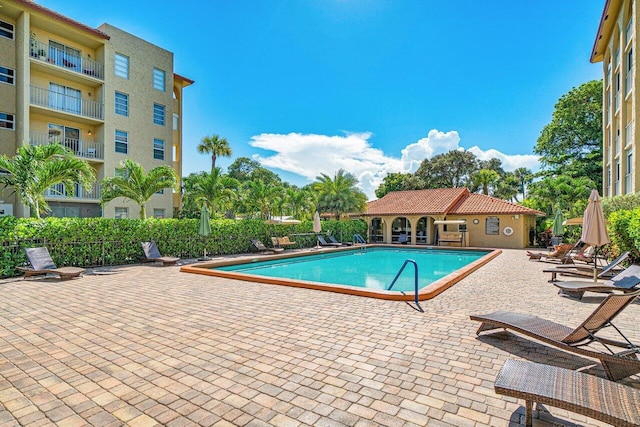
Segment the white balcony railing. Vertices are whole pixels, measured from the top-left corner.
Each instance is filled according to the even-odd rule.
[[[625,44],[627,44],[632,40],[634,33],[633,18],[631,18],[625,29]]]
[[[614,111],[617,112],[620,108],[621,104],[620,99],[621,101],[620,92],[616,92],[615,96],[614,97]]]
[[[626,89],[625,96],[629,94],[633,88],[633,75],[634,69],[633,68],[629,69],[625,78],[625,85]]]
[[[93,101],[53,91],[35,86],[30,86],[30,100],[31,104],[54,109],[60,111],[100,120],[103,120],[103,104]]]
[[[88,159],[104,159],[104,144],[100,142],[96,142],[58,136],[52,139],[48,134],[34,132],[30,132],[30,145],[45,145],[53,143],[59,143],[70,149],[76,156]]]
[[[632,182],[633,175],[632,173],[628,173],[625,177],[625,194],[628,194],[633,193],[633,187],[632,189],[633,180]]]
[[[79,184],[75,184],[73,193],[66,188],[65,185],[60,183],[53,186],[46,190],[44,196],[48,198],[80,199],[83,200],[96,200],[100,199],[100,184],[96,182],[92,184],[92,189],[89,191],[84,190]]]
[[[627,146],[632,143],[633,143],[634,139],[634,121],[630,121],[626,126],[625,131],[625,146]]]
[[[620,181],[616,181],[614,185],[614,191],[613,195],[620,195]]]
[[[35,59],[55,65],[77,73],[89,76],[102,80],[104,79],[104,66],[102,63],[86,58],[81,57],[33,39],[30,39],[30,56]]]
[[[621,139],[619,135],[617,136],[616,136],[614,144],[614,156],[619,154],[620,153],[621,145]]]

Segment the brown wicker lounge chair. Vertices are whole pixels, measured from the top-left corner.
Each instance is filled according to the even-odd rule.
[[[55,274],[64,280],[80,277],[86,270],[78,267],[62,267],[58,268],[53,261],[46,247],[39,247],[35,248],[26,248],[25,252],[31,266],[30,268],[18,267],[18,269],[24,272],[24,278],[41,275],[51,274]]]
[[[508,359],[504,364],[496,379],[494,387],[496,393],[526,400],[525,425],[529,427],[533,425],[533,403],[545,404],[573,412],[617,426],[638,426],[640,422],[640,390],[590,375],[566,369],[524,361]]]
[[[575,329],[532,315],[510,312],[496,312],[485,315],[470,315],[471,320],[482,322],[476,333],[498,329],[509,329],[566,351],[600,360],[608,378],[615,381],[640,372],[640,361],[637,356],[640,352],[640,348],[629,341],[618,328],[613,325],[612,320],[640,294],[640,290],[630,293],[608,295],[603,301],[587,318],[584,322]],[[607,338],[597,336],[598,331],[611,326],[626,342],[617,341]],[[607,352],[586,347],[595,341],[603,345]],[[613,352],[612,347],[623,350],[617,352]]]
[[[281,247],[286,249],[288,247],[296,245],[295,241],[291,242],[288,236],[283,236],[285,237],[271,237],[272,243],[274,247]]]
[[[259,253],[266,253],[264,254],[271,253],[276,253],[281,252],[285,249],[281,248],[276,248],[270,249],[265,246],[260,240],[256,239],[250,239],[250,241],[254,250]]]
[[[565,263],[572,262],[571,256],[568,256],[569,252],[574,249],[574,245],[568,244],[562,244],[554,246],[554,250],[547,253],[541,252],[535,252],[527,251],[527,256],[529,256],[529,260],[535,260],[551,262],[556,262]]]
[[[141,243],[147,262],[161,262],[163,266],[175,265],[181,258],[176,257],[162,256],[159,251],[158,247],[154,241],[150,241],[148,242],[141,242]]]
[[[631,292],[635,291],[640,283],[640,266],[636,265],[632,265],[609,280],[605,282],[571,281],[549,281],[555,286],[559,288],[559,294],[581,299],[585,292],[606,293],[611,293],[615,291],[627,292]]]

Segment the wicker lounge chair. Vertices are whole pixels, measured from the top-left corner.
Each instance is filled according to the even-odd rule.
[[[328,247],[341,247],[342,245],[343,244],[337,243],[330,243],[325,240],[321,235],[317,235],[318,242],[319,242],[321,246]]]
[[[18,269],[24,272],[24,278],[41,275],[51,274],[55,274],[64,280],[80,277],[86,270],[78,267],[62,267],[58,268],[53,261],[46,247],[39,247],[35,248],[26,248],[25,252],[31,266],[32,267],[18,267]]]
[[[574,329],[536,316],[511,312],[496,312],[485,315],[470,315],[471,320],[482,322],[476,333],[498,329],[509,329],[553,346],[565,351],[593,358],[599,359],[609,379],[615,381],[640,372],[639,348],[628,340],[619,329],[612,324],[612,320],[640,294],[640,290],[630,293],[608,295],[603,301],[583,323]],[[623,338],[625,342],[617,341],[607,338],[596,336],[600,330],[610,326]],[[595,341],[604,346],[607,352],[597,350],[587,346]],[[616,353],[611,348],[613,347],[623,350]]]
[[[585,292],[606,293],[611,293],[615,291],[628,292],[633,292],[640,283],[640,265],[632,265],[609,280],[605,282],[571,281],[549,281],[555,286],[559,288],[559,293],[576,298],[581,299]]]
[[[535,252],[527,251],[527,256],[529,256],[529,260],[534,260],[552,262],[559,262],[563,264],[573,262],[571,258],[568,254],[574,247],[574,245],[568,244],[561,244],[553,247],[554,250],[546,253],[542,252]]]
[[[145,262],[161,262],[163,266],[175,265],[180,259],[179,257],[162,256],[159,251],[158,247],[154,241],[147,242],[140,242],[145,256]]]
[[[330,244],[331,243],[336,244],[342,246],[350,246],[353,244],[351,243],[342,243],[337,241],[331,234],[326,234]]]
[[[608,264],[602,267],[595,267],[594,265],[578,264],[565,264],[557,266],[552,269],[546,269],[542,272],[551,273],[552,275],[550,281],[556,281],[557,277],[557,274],[594,277],[602,279],[612,277],[624,269],[619,265],[628,259],[630,252],[626,252]]]
[[[497,377],[494,386],[495,392],[499,394],[526,400],[525,425],[529,427],[533,425],[533,403],[544,404],[567,410],[617,426],[637,426],[640,422],[640,390],[590,375],[566,369],[524,361],[508,359],[504,364]]]
[[[260,240],[256,239],[250,239],[250,241],[254,250],[259,253],[272,253],[281,252],[285,250],[282,248],[276,248],[270,249],[265,246]]]

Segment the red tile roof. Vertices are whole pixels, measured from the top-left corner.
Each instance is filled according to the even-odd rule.
[[[368,203],[364,216],[397,215],[441,215],[454,214],[458,215],[471,214],[523,214],[545,216],[542,212],[519,205],[499,199],[481,194],[470,193],[466,188],[443,188],[441,189],[413,190],[392,192],[377,200]]]
[[[84,24],[74,20],[66,16],[61,14],[41,5],[36,3],[32,0],[14,0],[14,2],[26,7],[62,21],[75,27],[85,31],[93,34],[101,38],[108,40],[110,39],[110,36],[106,34],[99,30],[90,27]]]

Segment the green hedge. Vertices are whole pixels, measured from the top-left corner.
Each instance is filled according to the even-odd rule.
[[[627,251],[631,251],[631,257],[634,262],[640,262],[640,208],[630,210],[620,210],[611,213],[608,218],[609,224],[608,228],[612,243],[616,248],[618,253],[622,253]]]
[[[19,274],[15,267],[28,264],[24,252],[24,247],[47,246],[55,263],[60,266],[72,266],[89,267],[138,263],[143,255],[140,242],[150,240],[157,241],[161,254],[190,258],[202,256],[205,250],[211,255],[246,253],[251,250],[250,239],[260,239],[267,247],[271,246],[270,236],[292,235],[297,247],[309,247],[317,244],[312,232],[313,222],[307,221],[293,225],[270,225],[261,220],[234,220],[224,219],[211,221],[212,233],[205,238],[197,234],[199,219],[156,219],[138,220],[94,218],[75,218],[17,219],[13,217],[2,217],[0,221],[0,278]],[[364,221],[322,221],[323,233],[330,232],[340,241],[351,241],[354,234],[366,235],[367,227]]]

